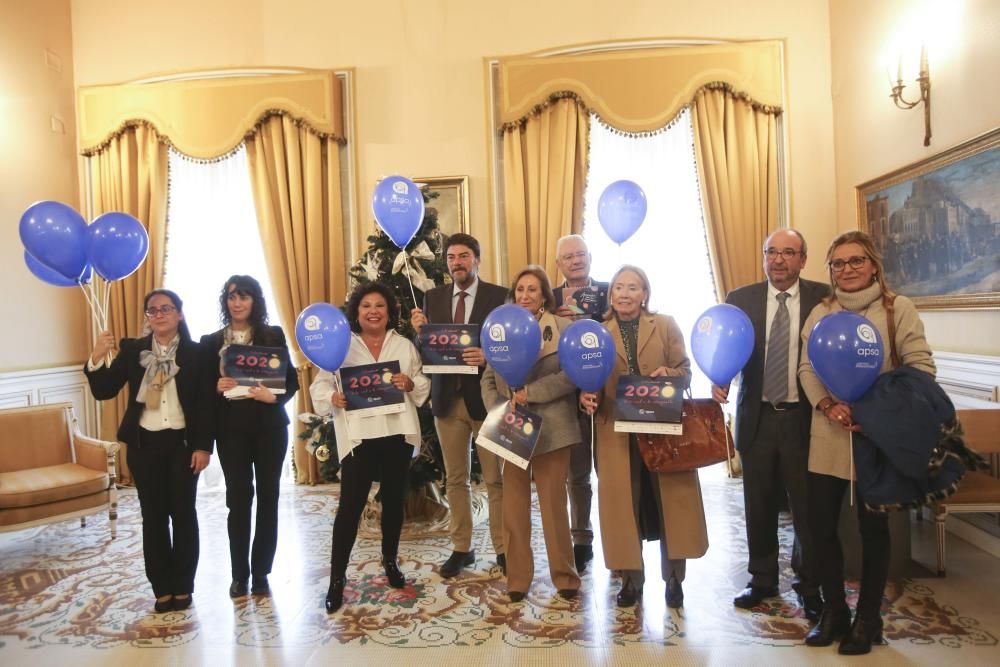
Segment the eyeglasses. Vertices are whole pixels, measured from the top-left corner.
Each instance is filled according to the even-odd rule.
[[[848,264],[852,269],[860,269],[870,257],[865,256],[853,256],[846,260],[840,259],[834,260],[829,263],[830,268],[835,272],[842,272]]]
[[[168,315],[178,309],[174,306],[166,303],[165,305],[158,307],[153,306],[146,309],[145,313],[148,318],[153,318],[159,315]]]
[[[788,248],[781,249],[771,248],[767,248],[762,252],[768,261],[774,261],[780,256],[786,260],[790,260],[797,256],[801,251]]]
[[[582,259],[587,257],[588,253],[587,251],[579,251],[575,253],[570,253],[564,254],[559,257],[563,262],[569,262],[578,259]]]

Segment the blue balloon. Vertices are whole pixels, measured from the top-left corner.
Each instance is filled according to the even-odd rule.
[[[620,245],[636,232],[644,220],[647,210],[647,202],[645,194],[639,185],[629,180],[619,180],[608,185],[600,196],[598,206],[598,216],[600,223],[610,238]]]
[[[44,282],[51,285],[59,287],[74,287],[88,283],[91,279],[92,271],[90,265],[85,266],[83,273],[80,277],[74,280],[68,278],[42,264],[29,253],[25,249],[24,254],[24,260],[27,267],[31,273]]]
[[[128,214],[119,212],[108,212],[96,218],[87,228],[86,252],[90,263],[100,276],[109,281],[125,278],[139,268],[146,257],[149,245],[148,233],[140,221]]]
[[[350,347],[351,337],[350,326],[344,314],[332,304],[319,302],[306,307],[298,316],[295,327],[295,336],[301,350],[306,357],[318,367],[331,373],[339,369],[345,358]]]
[[[861,398],[878,378],[882,366],[884,350],[881,334],[871,322],[858,314],[846,311],[841,311],[826,315],[814,327],[808,339],[807,353],[810,362],[817,376],[836,398],[844,402],[853,402]]]
[[[86,250],[86,223],[81,215],[74,209],[62,203],[54,201],[40,201],[28,207],[20,219],[19,230],[21,240],[28,253],[42,265],[62,275],[66,279],[74,281],[81,276],[87,263]]]
[[[603,388],[614,368],[616,355],[614,341],[606,328],[594,320],[582,319],[575,322],[565,329],[560,338],[558,352],[561,367],[572,382],[583,391],[596,392]]]
[[[541,331],[538,323],[533,314],[523,307],[515,304],[506,304],[496,308],[486,317],[481,330],[481,344],[487,361],[511,388],[518,389],[524,386],[526,378],[538,357],[541,347]]]
[[[420,228],[424,215],[424,200],[420,189],[410,180],[401,176],[390,176],[379,182],[374,191],[372,203],[372,209],[378,224],[398,248],[404,249]]]
[[[729,384],[745,365],[752,354],[754,343],[754,331],[750,319],[741,309],[729,304],[718,304],[707,309],[698,319],[691,333],[691,342],[692,354],[699,367],[713,383],[724,386]]]

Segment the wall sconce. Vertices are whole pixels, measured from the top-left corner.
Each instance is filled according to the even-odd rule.
[[[902,95],[905,86],[903,79],[902,55],[898,62],[896,85],[892,85],[891,78],[890,83],[892,91],[890,96],[897,107],[906,110],[911,109],[923,103],[924,107],[925,133],[923,145],[929,147],[931,135],[930,112],[930,82],[926,46],[922,46],[921,50],[919,75],[916,81],[919,85],[920,91],[920,97],[916,101],[910,102],[904,99]]]

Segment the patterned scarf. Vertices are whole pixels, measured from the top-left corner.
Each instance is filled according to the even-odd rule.
[[[158,343],[154,336],[152,340],[152,350],[144,350],[139,353],[139,364],[146,369],[136,398],[137,402],[149,405],[159,405],[163,388],[179,371],[175,358],[180,339],[178,333],[165,348]]]

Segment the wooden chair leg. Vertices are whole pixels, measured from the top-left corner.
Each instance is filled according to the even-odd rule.
[[[946,573],[946,553],[945,548],[946,530],[947,508],[939,508],[935,514],[935,518],[937,543],[937,573],[939,577],[944,577]]]
[[[80,517],[80,522],[81,528],[85,528],[86,526],[86,517]]]

